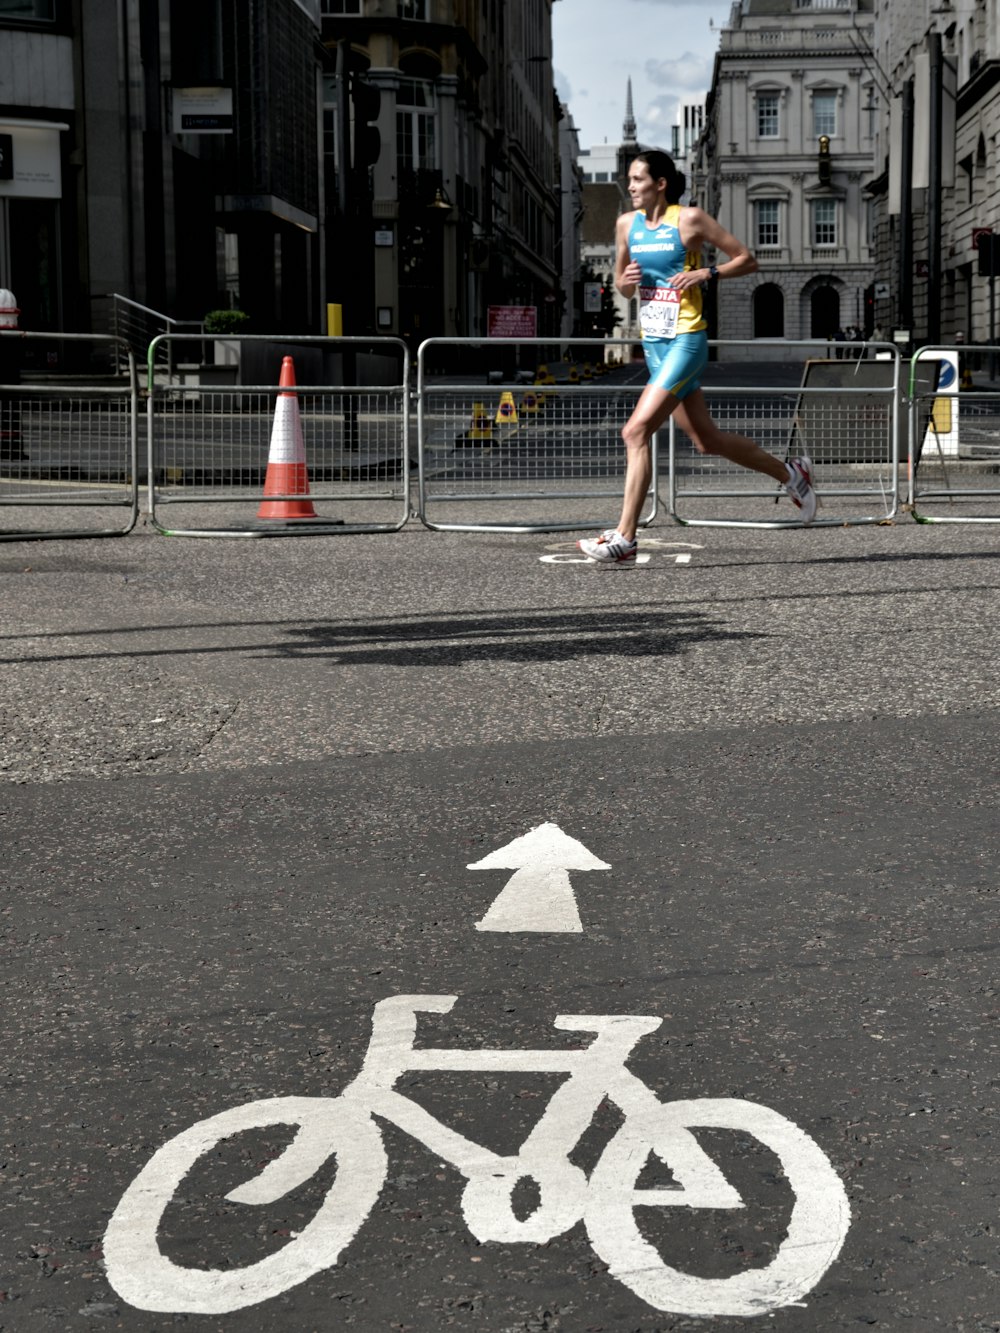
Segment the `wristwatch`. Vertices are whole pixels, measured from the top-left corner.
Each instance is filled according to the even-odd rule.
[[[719,275],[718,267],[714,264],[710,265],[708,270],[709,274],[709,280],[712,281],[718,279]]]

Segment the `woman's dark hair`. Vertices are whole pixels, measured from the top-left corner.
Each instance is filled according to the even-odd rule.
[[[647,164],[651,176],[655,181],[663,177],[666,181],[666,203],[671,204],[678,203],[686,188],[686,179],[684,173],[677,168],[672,158],[666,152],[654,149],[638,153],[634,160]]]

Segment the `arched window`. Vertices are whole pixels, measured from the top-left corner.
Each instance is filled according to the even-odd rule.
[[[840,326],[840,300],[838,291],[830,285],[822,285],[814,288],[810,298],[810,337],[818,339],[833,338]]]
[[[784,295],[782,290],[776,283],[764,283],[757,287],[753,294],[753,337],[758,338],[784,338]]]

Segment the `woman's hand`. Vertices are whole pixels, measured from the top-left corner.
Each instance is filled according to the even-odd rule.
[[[694,286],[704,284],[710,277],[708,268],[700,268],[683,271],[673,276],[669,284],[676,289],[682,291],[686,290]]]

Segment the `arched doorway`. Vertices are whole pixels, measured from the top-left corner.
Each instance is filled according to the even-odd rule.
[[[810,337],[817,339],[829,339],[834,337],[840,327],[840,299],[838,291],[830,285],[820,285],[813,290],[810,297]]]
[[[753,337],[758,338],[784,338],[785,319],[784,314],[784,293],[776,283],[764,283],[757,287],[753,294]]]

